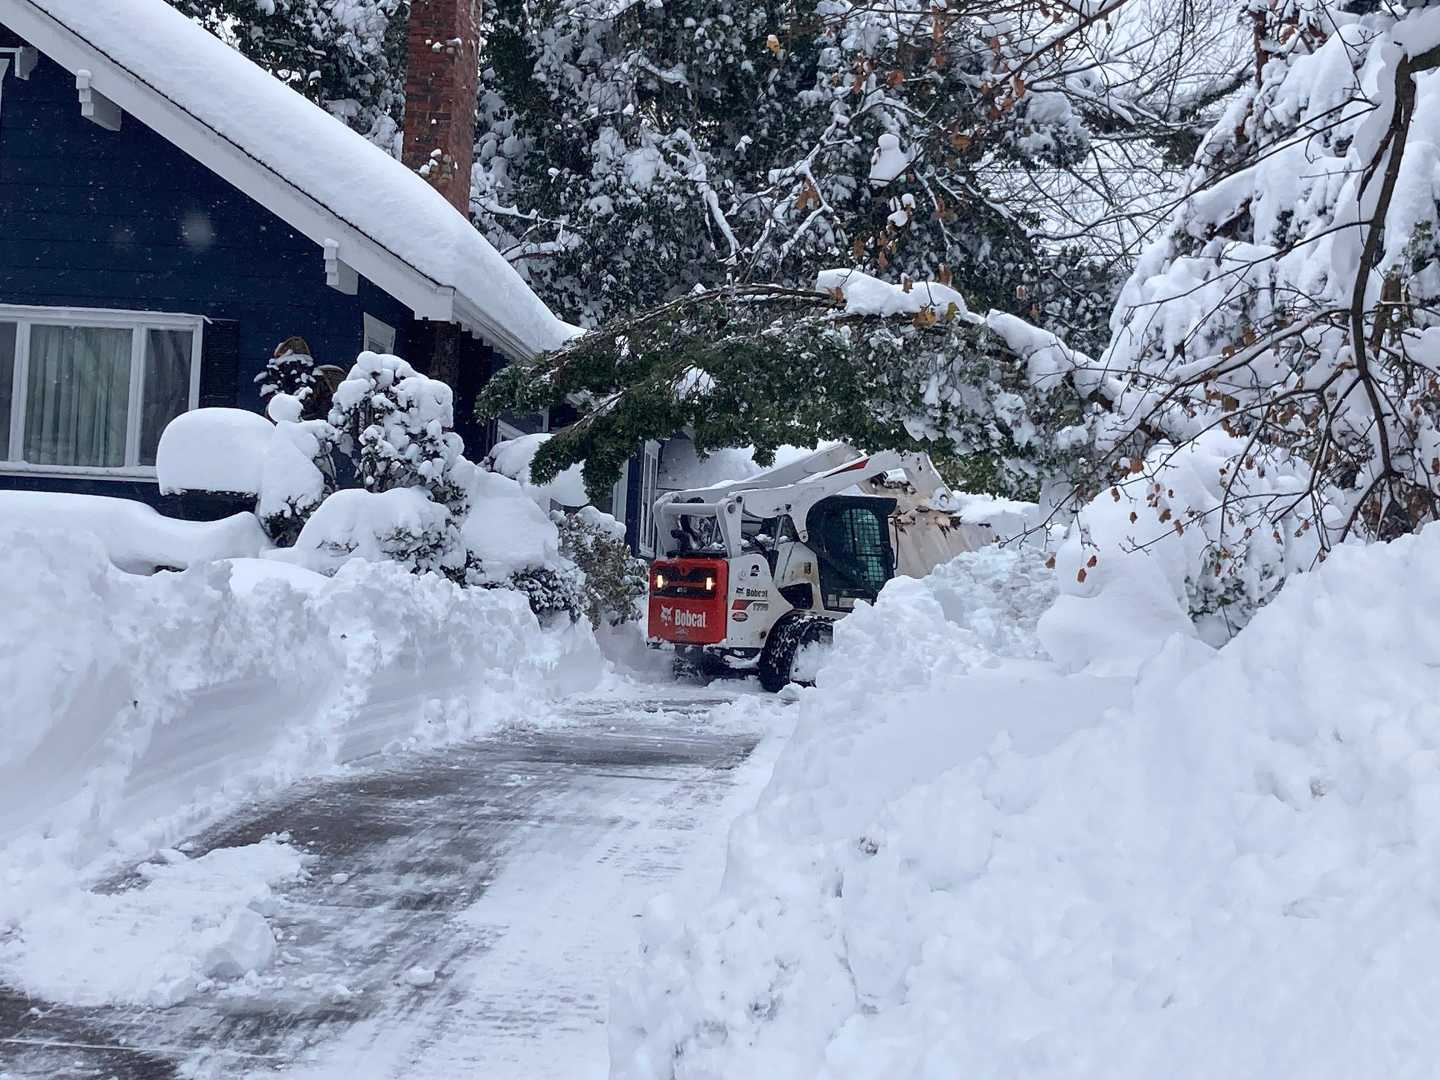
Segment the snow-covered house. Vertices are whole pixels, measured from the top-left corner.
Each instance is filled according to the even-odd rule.
[[[135,497],[161,505],[154,466],[159,433],[176,414],[205,404],[260,408],[255,379],[276,343],[294,334],[307,339],[318,362],[348,366],[363,347],[394,352],[456,387],[459,429],[472,447],[485,436],[467,423],[470,398],[496,364],[556,346],[570,333],[466,218],[477,49],[474,0],[415,0],[411,14],[405,162],[397,161],[159,0],[0,0],[0,487],[76,491]],[[434,158],[445,163],[430,183],[412,167]]]

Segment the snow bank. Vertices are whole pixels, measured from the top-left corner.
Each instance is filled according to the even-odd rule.
[[[581,507],[591,503],[583,482],[583,465],[572,465],[546,484],[535,484],[531,478],[531,468],[534,458],[546,441],[553,437],[551,433],[534,433],[499,442],[489,452],[484,463],[484,467],[518,482],[542,509],[549,511],[552,502],[562,507]]]
[[[181,569],[219,559],[256,555],[271,546],[254,514],[243,513],[213,522],[192,522],[167,518],[143,503],[127,499],[64,493],[0,491],[0,529],[57,530],[73,535],[82,534],[99,542],[111,564],[133,573],[149,573],[161,567]]]
[[[182,413],[167,424],[161,435],[157,450],[156,467],[161,493],[168,494],[189,491],[228,492],[255,495],[261,491],[262,470],[275,428],[264,416],[245,410],[230,408],[201,408]]]
[[[476,468],[470,478],[468,489],[472,508],[461,529],[465,550],[479,560],[487,580],[501,581],[515,572],[538,567],[553,567],[560,563],[558,530],[553,522],[524,492],[520,485],[506,477]]]
[[[145,887],[110,893],[92,893],[74,884],[54,895],[26,919],[19,933],[0,944],[0,968],[9,980],[46,999],[90,1006],[121,1002],[160,1007],[174,1005],[210,982],[263,972],[272,965],[277,951],[272,929],[262,913],[274,903],[272,886],[302,876],[302,855],[273,839],[242,847],[218,849],[193,860],[170,848],[160,853],[160,861],[140,864]]]
[[[30,928],[48,904],[73,903],[76,882],[118,858],[141,856],[243,799],[396,743],[440,743],[508,723],[534,720],[546,698],[595,685],[604,663],[585,625],[542,632],[524,597],[510,590],[462,589],[432,575],[415,576],[393,564],[350,561],[332,579],[261,560],[222,562],[147,578],[119,573],[93,537],[58,532],[4,531],[0,544],[0,686],[5,687],[5,739],[0,741],[0,938],[11,928],[20,944],[0,951],[0,983],[33,976],[23,948]]]
[[[756,811],[735,826],[723,891],[712,908],[686,922],[650,917],[644,966],[617,991],[611,1034],[615,1077],[827,1077],[866,1080],[904,1076],[1428,1076],[1439,1042],[1424,1009],[1440,990],[1440,920],[1434,911],[1440,826],[1440,623],[1429,600],[1440,588],[1440,527],[1389,545],[1342,548],[1314,573],[1298,577],[1221,651],[1175,636],[1134,680],[1060,674],[1046,662],[1002,659],[1017,648],[975,629],[973,612],[996,606],[975,586],[947,611],[938,581],[904,582],[843,623],[817,688],[800,696],[798,729]],[[1005,553],[969,556],[981,566]]]

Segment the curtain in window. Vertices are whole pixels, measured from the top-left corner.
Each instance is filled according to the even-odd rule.
[[[131,331],[126,329],[35,325],[31,326],[23,459],[34,464],[76,465],[117,467],[124,466],[128,411],[131,344]]]
[[[17,324],[0,322],[0,461],[9,457],[9,442],[12,408],[12,393],[17,332]]]
[[[185,411],[189,402],[192,343],[191,331],[152,329],[147,331],[142,399],[141,436],[139,464],[154,465],[160,436],[168,422]]]

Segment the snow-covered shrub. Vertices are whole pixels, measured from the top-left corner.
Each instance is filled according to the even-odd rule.
[[[583,571],[562,551],[557,528],[534,498],[539,490],[477,466],[463,456],[463,441],[453,431],[452,394],[448,385],[420,374],[399,357],[363,352],[336,391],[328,420],[305,420],[305,400],[276,390],[268,398],[269,419],[239,410],[201,410],[181,415],[162,435],[162,483],[192,483],[201,478],[256,494],[258,519],[288,560],[330,575],[351,558],[396,563],[413,573],[436,573],[465,586],[515,589],[525,594],[535,612],[547,618],[562,614],[572,620],[605,607],[615,596],[612,584],[597,585],[605,602],[590,597]],[[570,546],[590,556],[590,547],[578,541]]]
[[[342,489],[331,494],[312,512],[295,540],[294,550],[310,568],[332,572],[352,557],[374,562],[394,562],[414,573],[436,572],[459,582],[465,574],[464,553],[458,542],[458,530],[450,510],[432,499],[422,487],[402,487],[376,493],[357,488]]]
[[[312,513],[336,487],[332,454],[337,440],[336,430],[325,420],[301,420],[304,406],[300,398],[277,392],[270,399],[266,409],[275,426],[264,458],[256,512],[271,539],[282,548],[293,545]]]
[[[572,465],[546,483],[535,483],[531,473],[531,466],[537,453],[554,436],[551,432],[529,434],[498,442],[493,446],[481,464],[483,468],[511,478],[522,485],[542,509],[548,511],[554,506],[573,509],[590,504],[590,499],[584,484],[581,465]]]
[[[183,412],[170,421],[162,432],[157,448],[156,463],[157,477],[162,494],[202,491],[254,495],[260,490],[263,463],[271,436],[271,425],[265,418],[247,410],[228,408],[208,407]]]
[[[466,499],[473,509],[461,526],[461,540],[466,560],[463,581],[468,585],[491,588],[514,588],[525,594],[536,614],[546,618],[562,615],[574,621],[585,613],[583,573],[561,550],[560,534],[552,517],[540,508],[525,487],[504,475],[471,466],[466,475]]]
[[[461,531],[469,506],[467,481],[476,468],[462,457],[463,441],[453,431],[452,391],[445,383],[421,375],[400,357],[364,351],[335,392],[325,439],[353,469],[355,488],[345,487],[326,498],[298,536],[297,548],[334,557],[352,555],[368,559],[393,559],[414,572],[439,571],[457,582],[466,580],[469,568]]]
[[[1106,489],[1081,510],[1052,555],[1062,597],[1044,617],[1041,634],[1051,655],[1066,666],[1131,671],[1170,633],[1196,634],[1213,645],[1222,645],[1270,601],[1290,574],[1310,567],[1319,556],[1317,534],[1305,524],[1302,498],[1309,476],[1303,463],[1277,454],[1245,463],[1243,441],[1214,429],[1179,447],[1159,443],[1138,465],[1135,472]],[[1295,505],[1293,512],[1276,516],[1272,504],[1282,498]]]
[[[625,540],[624,526],[612,517],[591,507],[567,514],[557,512],[553,515],[558,525],[561,554],[577,566],[582,576],[583,609],[593,626],[609,625],[614,626],[639,619],[648,581],[647,563],[632,554]]]
[[[647,578],[645,564],[631,554],[625,540],[623,524],[589,504],[580,464],[571,466],[545,484],[534,483],[530,467],[539,450],[553,437],[550,433],[536,433],[496,443],[483,462],[484,469],[515,480],[542,509],[547,510],[558,529],[559,555],[575,565],[577,573],[535,575],[527,572],[513,579],[539,606],[586,614],[593,626],[616,625],[640,618],[639,602],[645,591]]]
[[[556,567],[546,566],[524,568],[511,573],[499,585],[481,581],[482,587],[501,587],[516,590],[525,596],[531,608],[541,620],[543,625],[548,625],[560,617],[574,623],[586,614],[586,592],[584,576],[574,564]]]
[[[316,386],[315,363],[308,344],[302,337],[292,336],[277,345],[265,367],[252,381],[260,385],[259,391],[262,401],[268,401],[273,395],[280,394],[288,395],[304,401]]]
[[[360,486],[375,493],[406,487],[422,487],[438,502],[462,516],[466,510],[463,472],[472,466],[462,458],[463,442],[453,431],[453,393],[447,384],[419,373],[400,357],[363,351],[335,393],[329,421],[339,434],[339,448],[355,460]]]

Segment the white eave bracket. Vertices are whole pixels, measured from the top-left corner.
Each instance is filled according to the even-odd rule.
[[[22,80],[28,80],[38,61],[38,50],[29,46],[22,46],[14,50],[13,59],[13,70],[16,77]]]
[[[92,74],[89,70],[81,69],[76,71],[76,84],[82,116],[106,130],[119,131],[121,127],[122,112],[118,105],[94,89],[91,84]]]
[[[327,239],[323,242],[326,280],[328,286],[346,295],[355,295],[358,291],[358,275],[355,269],[343,261],[340,257],[338,240]]]

